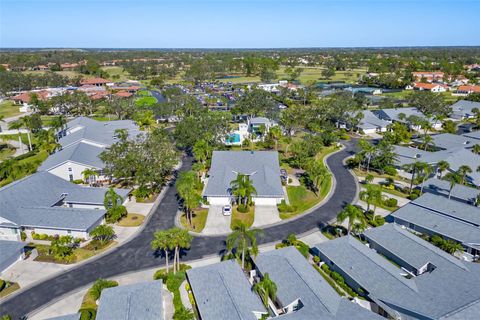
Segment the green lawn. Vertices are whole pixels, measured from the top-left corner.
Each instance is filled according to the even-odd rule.
[[[122,218],[117,224],[118,226],[125,227],[136,227],[140,226],[143,222],[145,218],[143,215],[134,213],[128,213],[126,217]]]
[[[343,81],[349,83],[356,83],[360,75],[366,74],[366,69],[355,69],[343,71],[336,71],[335,75],[330,79],[325,79],[320,73],[325,69],[322,67],[302,67],[304,70],[300,75],[298,79],[302,84],[307,84],[311,82],[326,81]],[[277,75],[279,80],[288,79],[288,76],[285,72],[285,68],[283,67],[277,71]]]
[[[192,221],[192,225],[189,224],[187,220],[186,214],[182,214],[180,221],[183,227],[188,230],[196,232],[200,232],[204,229],[208,214],[208,209],[204,208],[202,208],[194,210]]]
[[[22,114],[19,110],[19,105],[15,105],[13,101],[9,100],[8,100],[1,103],[0,104],[0,117],[2,116],[5,118],[7,118],[15,116]]]
[[[12,156],[15,152],[15,148],[11,148],[11,146],[4,144],[0,143],[0,161],[2,161]]]
[[[107,72],[109,74],[109,78],[112,79],[114,79],[116,81],[124,81],[128,79],[129,79],[129,73],[123,70],[123,68],[118,66],[106,66],[101,68],[102,70]],[[118,79],[117,77],[118,75]]]
[[[50,245],[44,245],[36,244],[32,245],[37,249],[39,256],[33,260],[35,261],[48,262],[52,263],[67,264],[76,263],[82,261],[100,253],[114,246],[116,243],[115,241],[111,241],[103,246],[98,243],[93,241],[82,248],[77,248],[73,250],[74,258],[72,262],[68,262],[57,260],[54,256],[49,254]]]
[[[232,230],[236,227],[240,225],[240,223],[242,223],[248,228],[250,228],[254,221],[254,207],[253,205],[249,207],[249,211],[246,213],[242,213],[238,211],[236,206],[233,207],[231,220],[231,224],[230,226]]]
[[[320,196],[316,196],[312,191],[303,186],[287,186],[287,192],[290,206],[295,209],[291,212],[284,212],[280,213],[280,219],[288,219],[309,209],[318,203],[323,199],[322,196],[325,192],[321,192]],[[328,187],[326,193],[328,193],[330,182],[325,184],[326,188],[328,184]]]
[[[66,76],[70,78],[74,78],[79,76],[86,77],[94,77],[92,76],[84,75],[76,71],[54,71],[54,73],[64,76]],[[21,72],[25,74],[38,75],[42,75],[51,71],[39,71],[41,70],[36,71],[30,70],[26,70],[28,71],[23,71]]]

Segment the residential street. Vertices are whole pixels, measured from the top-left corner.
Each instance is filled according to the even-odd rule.
[[[46,304],[56,300],[76,289],[99,278],[110,277],[128,272],[163,266],[164,260],[162,256],[156,256],[149,246],[155,230],[167,229],[175,226],[175,218],[178,208],[176,190],[172,187],[166,192],[157,209],[145,224],[145,228],[128,242],[118,247],[114,248],[111,252],[89,262],[78,266],[42,283],[36,285],[16,295],[15,294],[0,304],[0,314],[10,314],[13,319],[26,315]],[[260,244],[282,240],[292,233],[299,234],[315,230],[334,218],[344,205],[353,201],[357,193],[355,179],[343,165],[343,160],[352,154],[353,142],[346,142],[346,148],[329,157],[327,162],[336,180],[336,187],[328,201],[311,213],[300,217],[287,223],[266,228],[263,237],[258,240]],[[205,256],[220,254],[225,248],[225,235],[216,237],[197,237],[193,240],[191,249],[183,252],[182,262],[199,259]],[[185,158],[181,170],[188,170],[191,165],[192,158]]]

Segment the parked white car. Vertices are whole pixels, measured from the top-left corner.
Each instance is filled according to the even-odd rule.
[[[232,209],[231,205],[225,205],[224,207],[223,205],[222,212],[224,216],[230,216],[232,213]]]

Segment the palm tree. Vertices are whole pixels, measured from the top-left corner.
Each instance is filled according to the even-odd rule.
[[[437,170],[440,174],[440,179],[442,176],[444,171],[448,170],[450,167],[450,165],[447,161],[443,160],[442,160],[437,163]]]
[[[248,207],[251,202],[252,196],[253,194],[257,194],[256,190],[253,184],[248,175],[238,174],[236,178],[231,182],[231,186],[232,194],[238,198],[238,204],[241,204],[243,202],[244,205]]]
[[[456,183],[459,183],[461,178],[460,177],[458,174],[459,173],[447,173],[444,178],[448,181],[450,182],[450,187],[448,195],[449,200],[451,196],[451,193]]]
[[[374,212],[375,213],[377,205],[381,200],[382,198],[382,193],[381,188],[375,185],[367,185],[365,191],[360,192],[360,198],[366,202],[367,204],[367,211],[369,211],[371,203],[372,205],[373,203],[374,207],[373,213]]]
[[[193,239],[193,236],[189,234],[187,230],[178,228],[172,228],[174,229],[170,229],[171,236],[171,240],[174,247],[174,273],[180,270],[180,249],[185,249],[190,248],[191,243]]]
[[[268,302],[269,298],[274,301],[276,298],[277,287],[273,280],[272,281],[268,273],[265,273],[265,274],[261,280],[253,285],[253,291],[257,293],[261,298],[263,302],[265,307],[268,308]]]
[[[371,160],[376,151],[376,147],[369,142],[365,140],[361,139],[363,140],[359,140],[359,144],[358,144],[361,150],[359,153],[365,158],[367,159],[367,163],[366,168],[367,172],[369,172],[369,168]]]
[[[174,317],[175,320],[192,320],[196,319],[191,309],[188,309],[186,308],[182,305],[179,309],[175,310]]]
[[[370,174],[369,174],[367,175],[366,175],[365,179],[365,183],[368,184],[369,184],[374,180],[374,176]]]
[[[345,208],[338,214],[337,218],[337,222],[341,224],[342,223],[346,220],[348,219],[347,235],[348,233],[349,235],[351,231],[354,224],[358,223],[359,226],[365,227],[367,223],[366,224],[366,219],[364,214],[361,209],[351,204],[347,204]]]
[[[22,123],[19,121],[13,121],[15,122],[11,122],[8,128],[11,130],[17,130],[18,138],[18,140],[21,152],[23,153],[24,151],[23,147],[23,143],[21,139],[21,135],[20,128],[22,127]]]
[[[433,143],[433,139],[430,135],[426,134],[425,134],[422,139],[423,140],[424,150],[425,151],[426,151],[429,145],[430,144],[434,145]]]
[[[96,179],[94,177],[100,176],[99,175],[99,173],[93,168],[87,168],[83,170],[82,173],[85,183],[89,183],[89,185],[92,185],[92,180]],[[93,179],[92,178],[93,176]]]
[[[278,150],[278,142],[279,140],[282,136],[282,131],[280,127],[278,126],[274,126],[269,129],[269,133],[272,139],[274,140],[275,144],[275,150]]]
[[[106,192],[104,196],[104,205],[105,209],[114,209],[114,210],[119,207],[122,203],[123,202],[123,198],[115,192],[115,191],[111,186]]]
[[[165,231],[161,230],[163,231],[158,231],[154,233],[154,238],[151,243],[151,246],[153,250],[163,250],[165,256],[166,264],[166,273],[170,272],[169,271],[169,252],[174,249],[171,238],[171,235],[169,231]]]
[[[426,179],[432,174],[433,170],[432,166],[426,163],[424,163],[421,169],[423,177],[422,178],[422,183],[420,191],[420,195],[423,193],[424,185]]]
[[[209,145],[208,142],[202,139],[202,140],[197,141],[193,147],[192,151],[197,161],[199,161],[203,164],[205,164],[207,160],[210,157],[212,149]]]
[[[183,200],[183,206],[185,210],[186,215],[190,225],[192,224],[192,214],[193,210],[199,206],[201,199],[200,195],[196,188],[197,183],[196,179],[197,179],[196,173],[193,171],[186,172],[181,172],[176,182],[176,187],[178,194]]]
[[[249,230],[243,223],[236,226],[231,234],[227,238],[226,242],[227,250],[232,253],[234,249],[237,254],[241,252],[241,266],[243,270],[245,267],[245,258],[246,252],[251,248],[253,256],[257,256],[258,252],[257,239],[257,235],[263,232],[261,229],[253,229]]]
[[[461,165],[458,170],[458,174],[461,175],[462,179],[461,180],[461,184],[463,184],[465,183],[465,179],[467,175],[467,174],[472,173],[472,169],[467,165]]]
[[[66,125],[66,120],[64,116],[63,115],[59,115],[59,116],[54,117],[51,122],[51,127],[55,130],[57,134],[56,135],[58,138],[58,132],[62,132],[63,135],[64,126]]]
[[[29,151],[32,151],[32,146],[31,133],[30,122],[30,118],[29,116],[25,116],[20,119],[20,120],[23,127],[26,128],[27,132],[27,136],[29,144]]]
[[[413,163],[405,165],[404,168],[408,173],[410,170],[412,175],[411,175],[409,192],[411,193],[412,191],[415,178],[416,174],[424,167],[426,163],[422,162],[413,162]]]
[[[314,159],[312,159],[312,161],[307,165],[308,173],[314,185],[315,189],[315,193],[323,183],[328,176],[329,178],[329,173],[325,166],[320,163]]]

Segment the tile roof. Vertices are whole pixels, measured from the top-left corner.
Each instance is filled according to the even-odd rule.
[[[249,175],[257,192],[256,197],[275,197],[279,198],[284,197],[284,194],[280,178],[280,169],[278,157],[278,152],[274,151],[214,151],[212,157],[212,161],[207,185],[204,191],[204,196],[212,196],[223,197],[230,196],[231,181],[235,179],[238,173]]]
[[[85,78],[80,81],[80,84],[85,85],[101,84],[105,84],[111,82],[102,78]]]
[[[154,320],[163,319],[162,281],[147,282],[108,288],[103,290],[100,297],[98,310],[96,316],[97,320],[129,319]]]
[[[192,269],[187,271],[187,277],[194,295],[195,299],[200,315],[203,320],[258,320],[256,314],[267,313],[260,299],[256,294],[252,292],[251,285],[237,262],[233,260],[229,260],[220,263]]]

